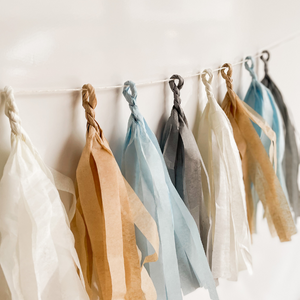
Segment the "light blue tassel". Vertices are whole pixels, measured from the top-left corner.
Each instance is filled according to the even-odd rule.
[[[136,105],[137,91],[133,82],[126,81],[123,94],[128,102],[132,113],[129,119],[127,133],[124,148],[121,168],[124,176],[134,190],[157,223],[160,240],[160,247],[159,260],[149,265],[148,271],[156,288],[159,300],[182,300],[181,287],[184,294],[190,293],[200,286],[208,288],[212,300],[218,299],[214,280],[206,258],[195,221],[177,192],[170,179],[157,139],[147,124]],[[137,243],[144,257],[153,251],[142,235],[137,232]]]

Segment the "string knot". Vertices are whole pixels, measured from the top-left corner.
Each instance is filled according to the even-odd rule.
[[[183,86],[184,82],[184,79],[179,75],[175,74],[170,78],[169,85],[170,87],[173,92],[174,96],[174,104],[175,108],[179,111],[181,111],[181,107],[180,106],[181,104],[180,91]],[[176,79],[180,80],[179,81],[177,86],[174,80]]]
[[[225,70],[226,69],[222,69],[221,72],[222,77],[225,79],[228,93],[229,99],[230,100],[226,106],[224,107],[223,108],[226,114],[229,115],[230,111],[235,118],[237,107],[237,96],[233,90],[233,88],[232,81],[233,83],[232,74],[232,65],[228,63],[226,63],[221,67],[224,68],[228,68],[227,73],[226,75]]]
[[[22,131],[21,120],[19,116],[19,111],[17,106],[15,102],[13,91],[12,87],[8,86],[7,85],[4,89],[5,99],[5,114],[9,119],[10,124],[12,133],[17,136],[23,136]]]
[[[94,87],[90,84],[84,84],[82,88],[82,106],[84,107],[85,111],[85,116],[87,120],[87,129],[88,131],[90,126],[93,126],[97,132],[99,132],[99,128],[98,124],[95,119],[95,109],[97,105],[97,100]]]
[[[213,74],[211,69],[205,69],[202,73],[201,75],[202,81],[205,86],[205,88],[208,98],[213,98],[213,92],[211,84],[213,79]],[[208,78],[207,80],[207,76],[208,74]]]
[[[248,56],[244,59],[246,60],[245,63],[245,68],[249,71],[251,76],[253,80],[257,80],[257,77],[254,71],[254,61],[252,57],[253,56]],[[248,61],[251,61],[251,66],[249,66]]]
[[[125,98],[129,104],[129,107],[132,113],[132,114],[136,121],[139,120],[143,121],[143,118],[139,111],[138,107],[136,104],[137,94],[137,90],[134,82],[130,81],[127,81],[124,83],[123,94]]]
[[[264,68],[265,74],[268,74],[268,63],[270,56],[270,55],[269,51],[265,50],[263,52],[262,50],[262,55],[260,57],[261,59],[264,63]],[[267,58],[264,57],[264,54],[267,54]]]
[[[221,72],[222,77],[225,79],[226,85],[228,90],[233,90],[233,88],[232,81],[233,83],[232,74],[232,68],[231,64],[227,63],[226,63],[221,67],[224,68],[228,68],[227,73],[226,75],[225,70],[226,69],[222,69]]]

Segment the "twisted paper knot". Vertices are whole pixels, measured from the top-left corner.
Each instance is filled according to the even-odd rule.
[[[229,90],[233,90],[233,88],[232,81],[233,83],[232,74],[232,68],[231,64],[227,63],[226,63],[221,67],[224,68],[228,68],[227,73],[226,75],[225,70],[226,69],[222,69],[221,72],[222,77],[225,79],[227,88]]]
[[[213,74],[211,69],[205,69],[202,73],[201,75],[202,81],[205,86],[205,88],[208,98],[213,98],[213,92],[211,84],[213,79]],[[208,76],[208,81],[207,78],[207,74]]]
[[[181,100],[180,95],[180,91],[183,86],[184,82],[184,79],[179,75],[175,74],[170,78],[169,85],[170,87],[173,92],[174,96],[174,105],[177,110],[180,110],[181,106],[180,108]],[[177,86],[174,80],[176,79],[180,80]]]
[[[230,113],[235,117],[237,108],[237,96],[233,90],[233,88],[232,81],[233,83],[232,74],[232,65],[228,63],[226,63],[221,67],[224,68],[228,68],[227,73],[226,75],[225,70],[226,69],[222,69],[221,72],[222,77],[225,79],[228,93],[229,97],[229,101],[227,106],[223,107],[224,110],[227,115]]]
[[[5,114],[9,119],[10,124],[12,133],[16,135],[17,136],[23,136],[22,131],[21,120],[19,116],[19,111],[14,99],[13,90],[10,86],[6,86],[4,89],[5,97]]]
[[[82,106],[83,106],[85,110],[85,114],[87,121],[87,128],[88,130],[90,126],[93,126],[98,133],[99,130],[98,125],[95,119],[95,113],[94,109],[96,108],[97,104],[97,100],[95,92],[95,90],[91,84],[84,84],[82,88]]]
[[[249,71],[251,76],[253,79],[257,79],[257,77],[254,71],[254,61],[252,57],[250,56],[248,56],[244,59],[246,60],[245,63],[245,68]],[[248,61],[251,61],[251,66],[249,66]]]
[[[139,120],[143,121],[143,118],[139,111],[137,104],[136,106],[137,92],[136,87],[134,82],[130,81],[127,81],[124,83],[123,94],[125,98],[129,104],[130,109],[132,113],[132,114],[136,121]],[[130,93],[129,91],[130,89]]]
[[[261,52],[263,53],[260,57],[261,59],[264,63],[264,69],[266,75],[268,72],[268,63],[270,56],[270,55],[269,51],[265,50]],[[267,54],[267,58],[265,58],[263,54]]]

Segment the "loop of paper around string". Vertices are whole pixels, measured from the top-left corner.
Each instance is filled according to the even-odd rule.
[[[222,68],[227,68],[227,73],[225,73],[225,69],[222,69],[221,72],[222,77],[225,79],[227,87],[230,89],[232,89],[232,81],[233,83],[232,75],[233,71],[232,69],[232,65],[228,63],[224,63],[226,64],[223,64]]]
[[[261,52],[263,53],[260,57],[261,59],[264,63],[264,70],[267,75],[268,71],[268,62],[270,58],[270,54],[269,51],[265,50]],[[264,54],[267,54],[267,56],[265,59]]]
[[[207,96],[212,97],[214,97],[213,92],[212,86],[211,85],[213,78],[213,74],[211,69],[205,69],[202,73],[201,75],[202,81],[205,86],[205,89],[207,93]],[[208,78],[207,80],[207,76],[208,74]]]
[[[143,117],[142,117],[136,104],[137,94],[137,90],[134,82],[130,81],[126,81],[124,84],[123,92],[122,92],[125,98],[129,104],[129,106],[134,118],[137,120],[138,120],[142,121]]]
[[[178,109],[180,110],[181,100],[180,95],[180,91],[182,88],[184,84],[184,80],[180,75],[174,74],[175,75],[171,76],[169,83],[169,85],[174,95],[174,106]],[[175,80],[176,79],[178,79],[179,80],[178,85],[176,85]]]
[[[270,58],[270,52],[268,50],[264,50],[263,52],[262,50],[262,55],[260,57],[264,62],[268,62]],[[267,54],[267,57],[265,58],[264,54]]]
[[[132,81],[127,81],[124,83],[123,94],[128,102],[132,105],[136,103],[135,102],[137,97],[137,90],[134,82]],[[130,93],[129,91],[130,88]]]
[[[252,56],[248,56],[244,59],[246,60],[244,64],[246,69],[249,71],[253,79],[256,79],[257,77],[254,70],[254,61]],[[251,63],[251,65],[249,65],[249,60]]]
[[[93,126],[95,130],[99,133],[99,126],[95,119],[95,113],[94,109],[96,108],[97,104],[97,99],[96,97],[94,88],[89,84],[85,84],[82,88],[82,106],[83,106],[85,110],[85,114],[87,122],[87,129],[89,130],[89,126]]]
[[[251,68],[253,71],[254,67],[254,61],[252,57],[253,56],[248,56],[244,59],[246,60],[244,64],[247,70],[250,71]],[[251,63],[251,65],[249,65],[249,60]]]
[[[23,135],[20,117],[19,116],[19,112],[18,108],[15,103],[13,92],[13,90],[10,86],[6,86],[4,89],[5,97],[6,95],[5,108],[5,113],[6,115],[9,119],[10,124],[12,133],[16,135],[22,136]]]
[[[174,91],[175,86],[178,90],[181,90],[184,84],[184,78],[179,75],[176,74],[172,75],[169,82],[170,88]],[[178,84],[176,86],[175,79],[179,80]]]
[[[202,72],[201,77],[204,84],[208,83],[210,85],[212,82],[214,76],[212,70],[210,69],[206,69]],[[208,76],[208,81],[207,78],[207,74]]]

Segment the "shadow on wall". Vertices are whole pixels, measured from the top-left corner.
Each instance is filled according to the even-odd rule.
[[[72,116],[71,120],[72,130],[63,147],[56,164],[58,166],[64,166],[64,169],[57,170],[71,178],[75,184],[76,191],[77,191],[76,182],[76,171],[84,146],[85,139],[82,138],[82,132],[78,130],[78,125],[82,125],[78,121],[79,117],[78,114],[81,107],[81,93],[73,92],[71,106]],[[73,199],[71,194],[64,192],[59,191],[60,197],[65,208],[68,212],[72,204]]]
[[[109,143],[110,147],[119,166],[121,166],[122,156],[123,150],[123,146],[125,138],[123,135],[124,129],[123,131],[121,119],[122,121],[122,112],[120,108],[121,100],[119,99],[123,99],[122,93],[122,89],[115,89],[114,102],[114,107],[112,108],[114,112],[114,121],[112,122],[113,126],[111,133]],[[127,129],[126,127],[126,131],[127,133]]]
[[[236,92],[240,99],[243,100],[246,92],[248,88],[250,83],[249,81],[249,84],[244,84],[243,79],[246,78],[246,79],[249,77],[245,76],[244,75],[245,69],[243,64],[239,64],[241,65],[236,66],[234,70],[235,72],[234,76],[235,75],[234,79],[233,84],[234,89],[236,89]],[[247,79],[250,80],[250,79],[251,78]]]
[[[168,112],[168,99],[169,93],[168,93],[170,88],[169,86],[169,82],[165,82],[163,85],[163,98],[164,104],[162,113],[158,123],[157,129],[155,133],[159,144],[160,144],[161,141],[164,128],[165,125],[168,119],[171,112]]]
[[[70,110],[73,112],[71,122],[72,129],[70,134],[66,141],[60,154],[58,161],[56,165],[61,166],[65,166],[65,170],[57,170],[70,177],[75,181],[76,171],[84,146],[85,139],[82,139],[82,132],[78,130],[78,126],[80,122],[78,122],[79,116],[78,117],[79,107],[81,110],[81,94],[77,92],[72,92],[72,101]]]

